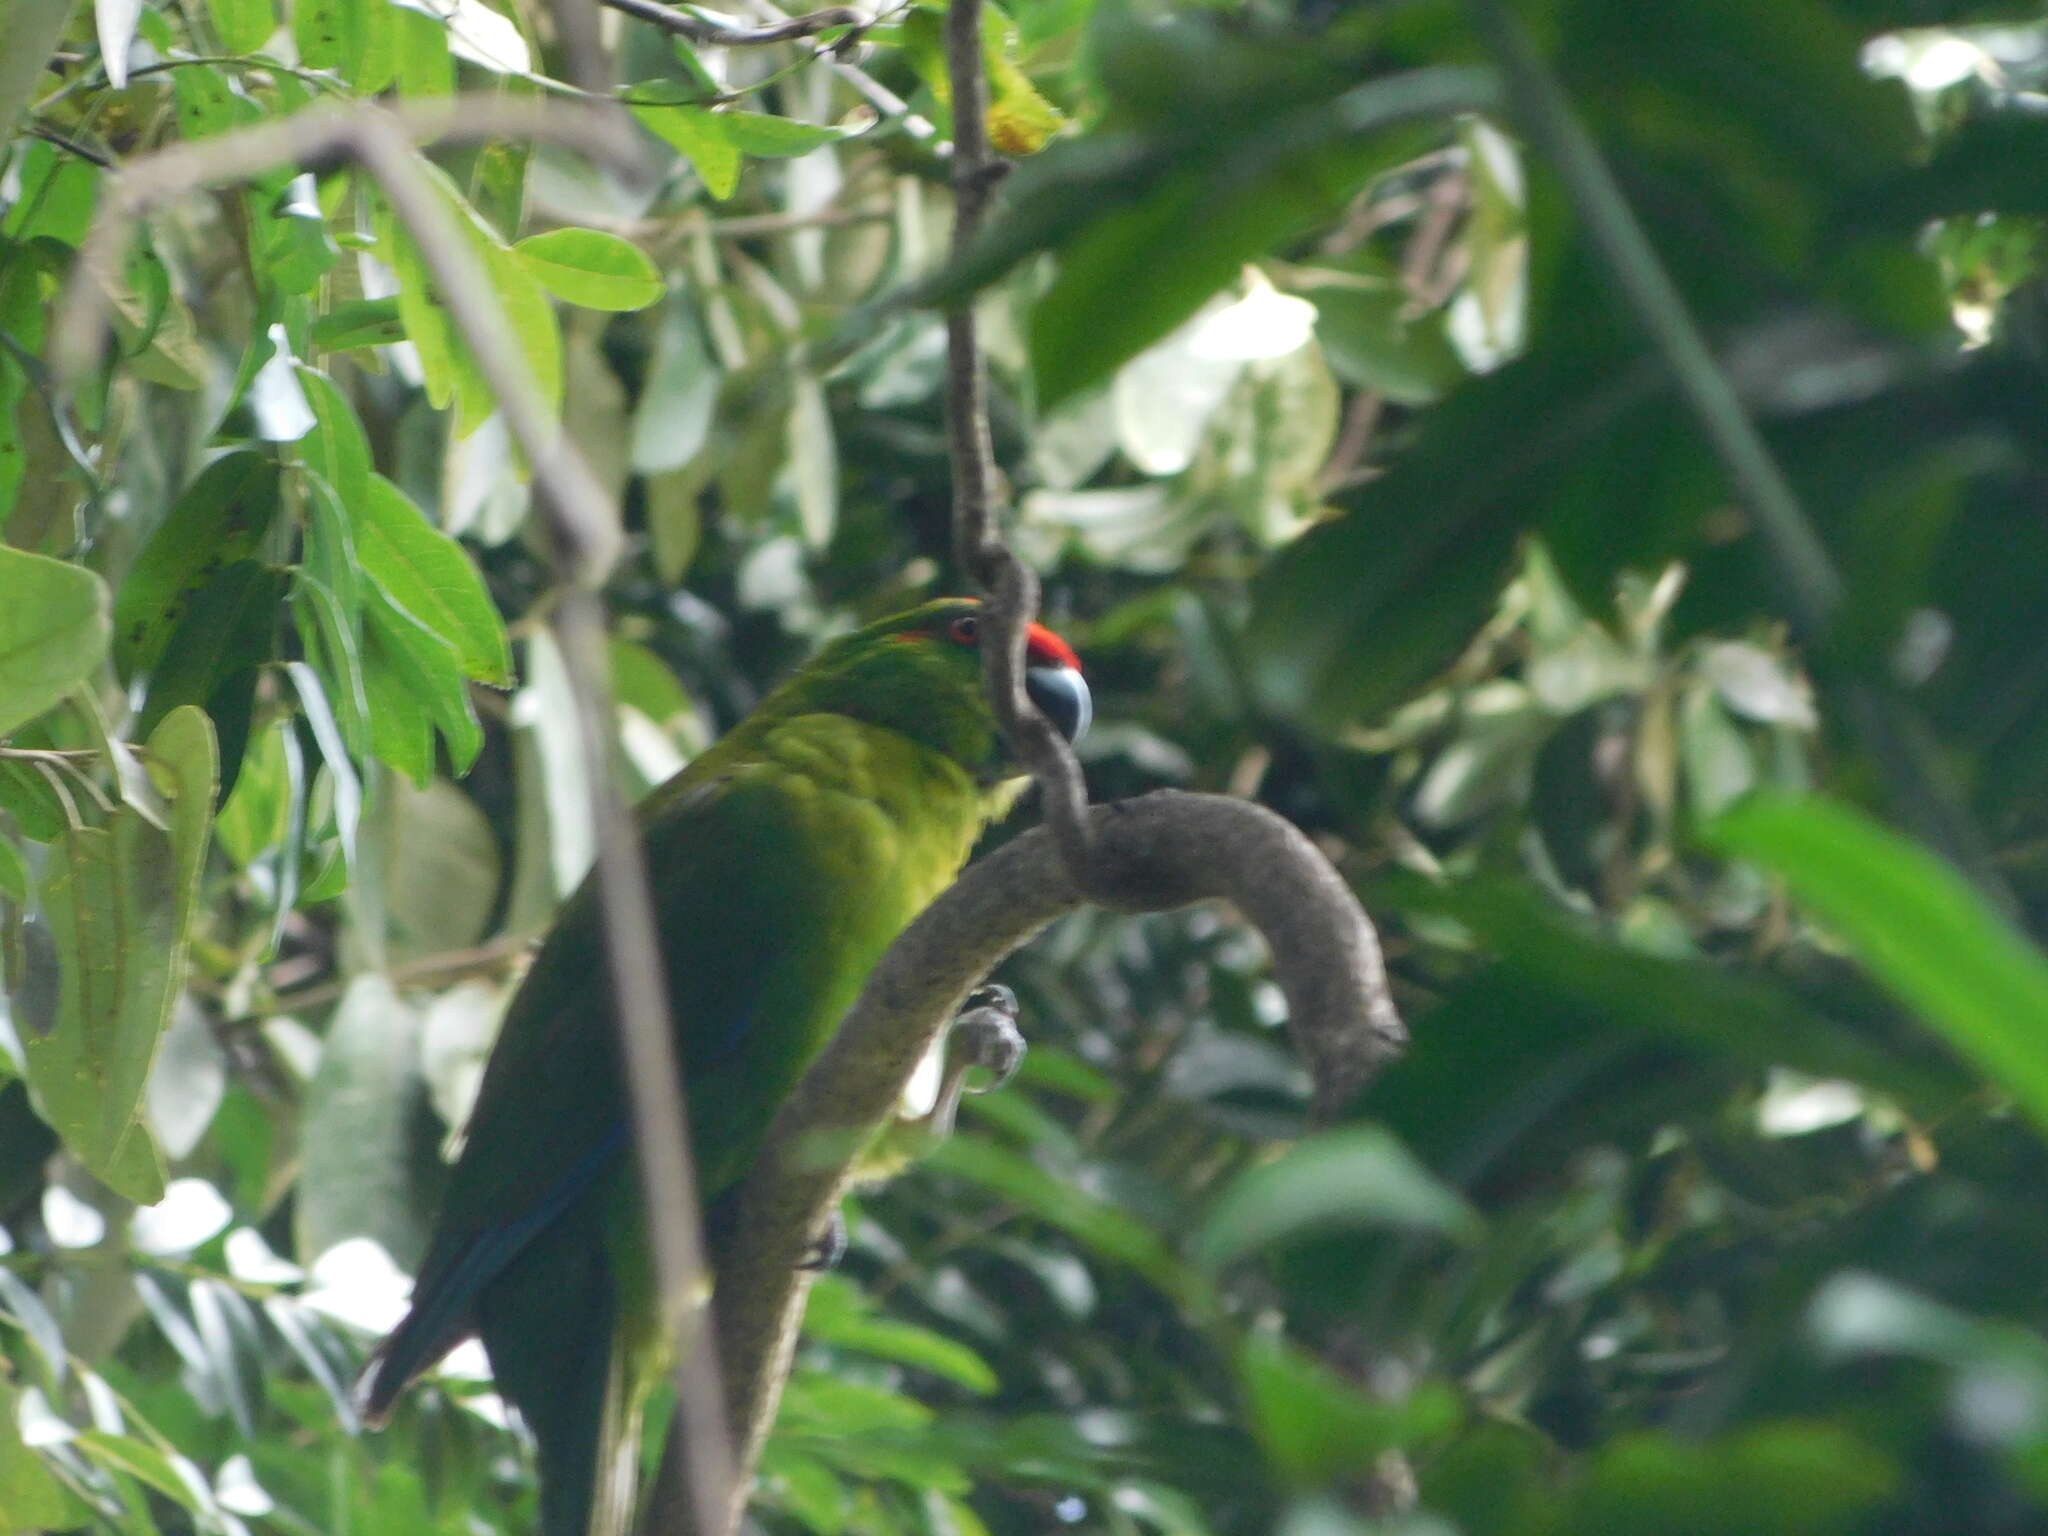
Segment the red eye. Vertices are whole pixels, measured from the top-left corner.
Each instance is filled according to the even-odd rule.
[[[978,641],[979,627],[977,618],[971,614],[954,619],[948,627],[948,634],[951,639],[962,644],[972,645]]]

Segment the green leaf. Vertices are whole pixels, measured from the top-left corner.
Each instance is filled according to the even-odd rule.
[[[1211,1307],[1205,1284],[1177,1261],[1158,1234],[1128,1213],[1090,1198],[1072,1179],[1058,1177],[1021,1154],[976,1138],[956,1136],[940,1144],[930,1155],[925,1165],[969,1180],[1012,1201],[1114,1261],[1123,1264],[1192,1309]]]
[[[609,652],[614,694],[618,704],[636,709],[666,731],[694,712],[690,696],[669,666],[657,653],[635,642],[615,638],[610,642]]]
[[[49,764],[14,760],[0,760],[0,807],[13,817],[24,835],[39,843],[50,843],[61,837],[68,821],[64,800],[55,787],[58,771]]]
[[[849,130],[797,121],[789,118],[721,108],[716,114],[723,122],[726,136],[742,153],[760,158],[784,158],[800,156],[850,136]]]
[[[169,1455],[147,1442],[133,1436],[114,1434],[98,1430],[87,1430],[78,1434],[72,1442],[84,1455],[103,1466],[133,1476],[189,1511],[197,1513],[200,1508],[199,1497]]]
[[[25,858],[12,838],[0,833],[0,896],[25,907],[30,902],[33,884]]]
[[[315,347],[329,351],[345,351],[369,346],[393,344],[407,339],[397,298],[349,300],[336,303],[314,320],[311,334]]]
[[[117,90],[125,89],[128,83],[128,55],[143,9],[143,0],[95,0],[93,11],[102,62],[110,85]]]
[[[362,788],[328,695],[318,673],[304,662],[290,662],[285,665],[327,769],[332,786],[334,818],[344,865],[353,868],[362,807]],[[306,900],[313,900],[321,882],[317,880],[307,889]],[[322,891],[323,895],[335,894],[342,886],[337,884],[334,891]],[[336,874],[339,881],[345,871]]]
[[[366,615],[363,643],[363,682],[369,707],[370,749],[378,758],[422,787],[432,780],[435,768],[433,727],[423,700],[424,689],[413,686],[404,659],[382,634],[375,620]],[[448,667],[453,673],[452,655]]]
[[[278,23],[272,0],[210,0],[209,9],[223,48],[230,54],[250,54],[260,48],[277,29]]]
[[[394,219],[384,213],[379,220],[380,243],[399,281],[399,308],[408,336],[419,350],[430,402],[439,410],[453,400],[458,406],[458,431],[464,436],[477,429],[497,405],[472,356],[463,348],[417,247]],[[555,310],[544,289],[443,171],[423,159],[418,164],[440,192],[483,263],[545,405],[552,414],[559,406],[562,388],[562,345]]]
[[[335,71],[358,85],[372,44],[373,11],[381,12],[389,9],[383,0],[302,0],[293,6],[293,33],[300,61],[309,68]]]
[[[260,251],[259,272],[274,293],[309,295],[340,258],[340,249],[329,230],[327,219],[316,196],[314,176],[306,174],[294,178],[279,192],[254,232]]]
[[[18,1425],[17,1394],[11,1382],[0,1378],[0,1531],[70,1530],[90,1519],[90,1513],[22,1439]]]
[[[387,598],[452,647],[464,675],[496,687],[510,687],[514,679],[509,642],[501,616],[472,560],[456,540],[440,532],[396,485],[380,476],[371,476],[356,522],[356,550],[363,567]]]
[[[298,460],[326,480],[345,510],[360,506],[367,496],[372,459],[367,437],[350,403],[325,373],[300,363],[295,369],[316,419],[316,427],[297,442],[293,451]]]
[[[358,756],[368,750],[368,708],[361,684],[361,642],[363,583],[348,514],[323,479],[308,479],[306,560],[295,574],[293,597],[297,626],[308,655],[322,675],[344,740]]]
[[[252,560],[240,560],[222,569],[193,595],[153,674],[138,724],[146,732],[181,706],[199,705],[213,721],[220,745],[223,792],[231,791],[238,776],[250,726],[261,669],[276,657],[278,623],[291,581],[287,572]]]
[[[1868,1517],[1893,1494],[1899,1482],[1898,1468],[1841,1424],[1768,1419],[1705,1443],[1663,1433],[1642,1431],[1619,1435],[1599,1447],[1580,1484],[1559,1501],[1554,1531],[1599,1532],[1604,1536],[1663,1536],[1676,1530],[1768,1533],[1772,1536],[1843,1536],[1869,1529]]]
[[[562,228],[525,238],[512,249],[543,287],[559,299],[588,308],[607,311],[629,311],[643,308],[661,298],[665,287],[658,269],[640,248],[615,235],[582,228]]]
[[[92,676],[106,655],[111,633],[108,593],[100,577],[81,567],[0,545],[0,589],[7,597],[0,605],[0,739],[42,713]]]
[[[1706,829],[1702,840],[1722,855],[1747,859],[1780,876],[1878,978],[2017,1100],[2041,1127],[2048,1128],[2048,959],[1955,872],[1929,852],[1846,806],[1828,800],[1763,793],[1746,799]]]
[[[1695,961],[1673,959],[1606,941],[1593,927],[1524,884],[1481,877],[1446,886],[1401,885],[1408,910],[1448,913],[1466,924],[1541,990],[1573,999],[1582,1010],[1599,1013],[1647,1034],[1728,1054],[1753,1065],[1787,1065],[1820,1078],[1841,1078],[1877,1087],[1924,1114],[1947,1113],[1965,1087],[1948,1073],[1884,1049],[1859,1031],[1804,1006],[1794,994],[1762,978]]]
[[[40,1111],[84,1165],[119,1194],[145,1205],[163,1194],[163,1165],[139,1113],[149,1071],[182,978],[216,790],[217,769],[212,728],[202,712],[183,708],[167,718],[150,737],[146,751],[152,776],[172,807],[168,832],[123,807],[101,828],[71,828],[53,849],[43,883],[43,910],[59,966],[58,1007],[47,1028],[23,1029],[27,1074]]]
[[[283,843],[289,830],[293,781],[287,760],[289,721],[281,716],[271,720],[246,754],[241,775],[224,799],[217,818],[216,831],[221,847],[244,867]]]
[[[374,592],[362,615],[362,680],[371,692],[371,736],[375,742],[377,701],[403,697],[402,712],[414,716],[449,739],[449,759],[458,774],[466,774],[483,748],[483,733],[454,647],[380,592]],[[424,770],[413,772],[421,758],[414,756],[400,765],[378,751],[393,768],[403,768],[421,785],[432,776],[432,737],[428,737]]]
[[[1194,1253],[1207,1268],[1217,1268],[1247,1254],[1334,1229],[1390,1227],[1430,1232],[1463,1242],[1476,1242],[1485,1232],[1480,1217],[1459,1195],[1437,1180],[1394,1135],[1377,1126],[1356,1126],[1323,1132],[1294,1145],[1272,1161],[1248,1170],[1221,1193],[1194,1239]]]
[[[395,302],[405,335],[418,352],[426,397],[436,411],[446,410],[462,386],[462,370],[475,367],[457,344],[452,322],[435,295],[433,281],[414,242],[395,218],[380,208],[377,224],[381,254],[391,267],[398,286]]]
[[[181,495],[130,568],[114,601],[114,658],[124,677],[154,669],[199,593],[230,565],[254,557],[268,532],[280,502],[277,463],[262,453],[237,449],[209,462]]]
[[[103,174],[99,166],[38,139],[20,153],[20,195],[0,220],[0,232],[25,243],[44,237],[70,247],[81,245],[90,227]]]
[[[1424,1382],[1401,1401],[1382,1400],[1337,1376],[1331,1369],[1282,1339],[1255,1335],[1239,1349],[1236,1365],[1253,1425],[1280,1473],[1298,1483],[1313,1485],[1341,1476],[1364,1474],[1381,1453],[1443,1435],[1458,1423],[1462,1410],[1456,1394],[1442,1383]]]
[[[1465,377],[1465,371],[1447,336],[1441,311],[1413,317],[1408,311],[1412,302],[1398,278],[1390,274],[1375,281],[1346,279],[1342,274],[1330,274],[1328,280],[1304,291],[1317,308],[1316,334],[1331,368],[1351,386],[1374,390],[1403,405],[1421,405],[1437,400]]]
[[[665,306],[655,336],[653,362],[634,408],[631,442],[631,467],[649,476],[681,468],[698,458],[709,437],[720,391],[721,373],[706,347],[697,318],[680,297]]]
[[[563,387],[563,364],[561,334],[555,311],[543,288],[514,253],[494,239],[484,244],[486,265],[514,336],[524,354],[545,409],[551,416],[559,411]],[[485,392],[487,409],[465,404],[465,427],[477,427],[496,406],[495,397]]]
[[[448,23],[439,16],[401,5],[393,5],[394,41],[398,51],[397,84],[401,95],[411,98],[443,97],[455,94],[457,82],[454,62],[450,52]]]
[[[426,1088],[417,1068],[420,1022],[383,975],[360,974],[350,984],[329,1027],[318,1070],[306,1090],[302,1144],[303,1171],[293,1220],[298,1250],[316,1256],[347,1237],[374,1237],[402,1266],[414,1263],[424,1243],[423,1209],[413,1182],[422,1168],[421,1155],[433,1159],[432,1135],[420,1138]]]
[[[872,1306],[862,1292],[850,1282],[828,1274],[813,1287],[804,1316],[804,1332],[808,1337],[857,1353],[895,1361],[946,1378],[976,1393],[989,1394],[999,1385],[995,1373],[977,1353],[954,1340],[915,1325],[873,1315]]]
[[[240,90],[233,77],[223,70],[202,64],[176,70],[174,88],[180,132],[187,140],[210,136],[260,121],[264,115],[260,106]]]
[[[696,94],[678,81],[650,81],[629,88],[624,95],[635,117],[652,132],[683,154],[691,163],[714,198],[725,201],[737,190],[743,155],[734,140],[726,115],[701,106],[686,104],[682,98]]]
[[[1381,79],[1267,125],[1222,163],[1172,171],[1142,198],[1106,209],[1062,249],[1059,273],[1032,313],[1031,351],[1042,407],[1049,408],[1109,378],[1121,364],[1173,330],[1254,259],[1343,205],[1369,177],[1427,147],[1426,130],[1383,131],[1419,114],[1442,111],[1446,81],[1420,72]]]

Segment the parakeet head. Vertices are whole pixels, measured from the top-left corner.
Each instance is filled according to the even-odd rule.
[[[824,711],[843,714],[892,729],[950,757],[985,779],[1000,773],[1003,748],[982,684],[981,604],[972,598],[941,599],[877,622],[832,641],[770,701],[779,712]],[[1026,692],[1069,741],[1078,740],[1092,721],[1092,699],[1074,650],[1051,630],[1034,623],[1027,638]]]

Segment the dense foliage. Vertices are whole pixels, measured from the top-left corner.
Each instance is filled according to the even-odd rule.
[[[2048,963],[2021,930],[2048,924],[2048,336],[2041,198],[2048,35],[2035,7],[1945,0],[1527,0],[1520,56],[1495,4],[1018,0],[990,16],[994,138],[1018,162],[981,248],[949,269],[941,10],[912,0],[854,39],[695,47],[608,11],[600,51],[646,137],[643,176],[516,141],[426,151],[545,394],[624,511],[628,553],[608,589],[621,756],[638,789],[665,778],[826,633],[951,589],[939,302],[981,290],[1015,535],[1097,686],[1087,765],[1099,798],[1182,784],[1259,797],[1316,835],[1380,920],[1414,1047],[1332,1127],[1312,1131],[1260,945],[1224,912],[1070,919],[1010,965],[1033,1050],[1016,1084],[970,1102],[959,1136],[850,1212],[850,1256],[817,1290],[754,1510],[771,1532],[2032,1532],[2048,1521]],[[518,0],[99,0],[0,0],[0,1113],[0,1529],[443,1533],[526,1529],[532,1473],[470,1350],[376,1436],[359,1433],[346,1384],[401,1300],[443,1162],[528,944],[592,858],[576,735],[523,464],[378,180],[345,160],[274,168],[175,200],[97,275],[79,252],[129,164],[334,102],[577,93],[550,7]],[[1652,340],[1631,307],[1661,260],[1713,357]],[[73,386],[60,367],[61,301],[98,290],[113,343]],[[1514,110],[1561,86],[1591,142],[1534,134]],[[1790,494],[1757,498],[1752,427]],[[1728,384],[1718,444],[1693,408]],[[1595,237],[1639,221],[1655,256]]]

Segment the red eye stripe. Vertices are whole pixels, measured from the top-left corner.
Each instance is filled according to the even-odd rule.
[[[1059,666],[1081,672],[1082,668],[1078,655],[1064,639],[1041,624],[1033,623],[1026,634],[1026,659],[1029,664]],[[956,619],[945,631],[923,630],[898,631],[887,638],[897,642],[923,642],[944,638],[960,645],[976,645],[979,641],[979,634],[961,635],[953,632],[961,621]]]

